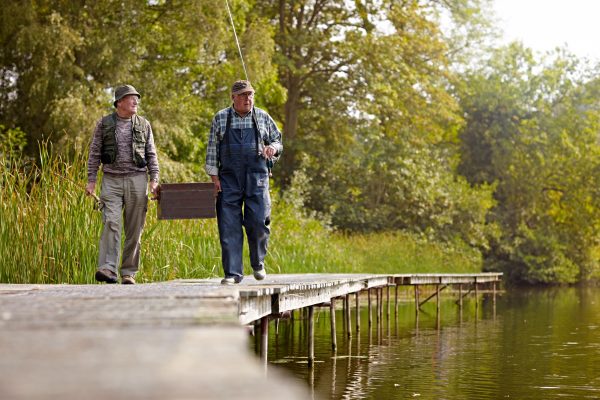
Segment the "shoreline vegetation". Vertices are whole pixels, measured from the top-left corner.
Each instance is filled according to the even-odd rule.
[[[83,153],[68,162],[52,153],[47,145],[40,145],[40,163],[27,163],[20,159],[0,157],[0,283],[58,284],[93,284],[98,251],[98,241],[102,226],[101,213],[95,209],[94,200],[83,193],[86,180],[86,161]],[[412,234],[397,232],[369,234],[347,234],[333,231],[315,217],[308,216],[298,200],[282,197],[275,191],[273,195],[273,219],[269,253],[266,260],[268,273],[455,273],[481,271],[482,260],[479,252],[464,245],[450,245],[427,241]],[[220,249],[215,219],[159,221],[156,217],[156,202],[149,202],[147,220],[142,240],[142,261],[137,280],[141,283],[180,279],[196,279],[219,277],[222,273],[220,261]],[[246,264],[245,272],[250,274],[250,268]]]

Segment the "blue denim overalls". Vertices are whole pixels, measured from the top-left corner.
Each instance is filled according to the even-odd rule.
[[[230,128],[230,122],[233,117],[233,111],[230,107],[224,136],[219,145],[219,157],[220,161],[219,176],[222,191],[218,194],[216,207],[219,233],[222,252],[222,260],[225,277],[232,277],[241,279],[243,275],[243,263],[242,259],[243,245],[242,225],[244,226],[248,240],[251,266],[255,271],[263,268],[270,231],[269,227],[271,206],[269,191],[269,179],[266,161],[259,153],[259,139],[262,144],[254,115],[246,116],[253,119],[253,128],[235,129]],[[242,203],[244,207],[242,214]]]

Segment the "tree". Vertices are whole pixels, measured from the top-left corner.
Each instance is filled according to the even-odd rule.
[[[143,98],[141,113],[146,113],[152,121],[164,174],[167,179],[191,178],[200,168],[211,117],[217,109],[228,105],[229,85],[242,74],[226,10],[207,0],[196,0],[184,2],[162,0],[143,3],[127,0],[116,5],[111,1],[78,1],[38,0],[24,3],[10,2],[2,8],[0,34],[0,123],[12,128],[19,128],[26,133],[30,152],[34,153],[41,137],[49,138],[65,151],[86,149],[95,123],[101,115],[112,110],[112,89],[120,84],[131,83],[141,91]],[[272,30],[257,17],[251,24],[243,23],[248,9],[243,2],[235,2],[233,6],[239,31],[242,36],[249,68],[253,71],[257,86],[269,87],[272,93],[277,92],[276,72],[270,63],[273,51]]]
[[[599,160],[597,136],[600,129],[598,123],[597,80],[590,80],[576,59],[563,52],[538,62],[529,51],[516,43],[498,51],[488,65],[468,75],[460,95],[467,122],[460,134],[463,149],[460,170],[472,183],[497,184],[495,196],[497,203],[489,218],[500,226],[501,234],[493,243],[487,255],[488,268],[504,270],[513,279],[532,283],[573,282],[598,276],[599,204],[597,194]]]

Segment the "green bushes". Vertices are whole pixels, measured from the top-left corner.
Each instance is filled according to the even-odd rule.
[[[70,163],[51,153],[46,145],[41,145],[39,165],[23,159],[6,156],[0,156],[0,283],[93,283],[97,260],[99,238],[101,230],[101,213],[95,210],[94,201],[83,193],[86,180],[86,160],[83,153]],[[269,271],[275,273],[290,273],[345,272],[350,273],[463,272],[480,270],[481,261],[477,252],[462,246],[451,246],[428,243],[408,234],[388,233],[365,235],[344,235],[333,232],[314,216],[306,215],[300,202],[288,195],[284,197],[274,192],[272,233],[269,254],[266,261]],[[142,240],[142,261],[138,282],[148,282],[184,278],[207,278],[221,275],[220,252],[216,220],[189,220],[157,221],[156,216],[156,203],[150,201],[147,221]]]

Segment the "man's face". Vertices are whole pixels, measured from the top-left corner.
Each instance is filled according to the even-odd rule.
[[[138,95],[131,94],[124,97],[117,102],[117,110],[119,115],[125,117],[129,117],[137,113],[139,101]]]
[[[244,115],[252,110],[253,104],[254,92],[248,91],[240,94],[232,95],[233,105],[235,110],[240,114]]]

